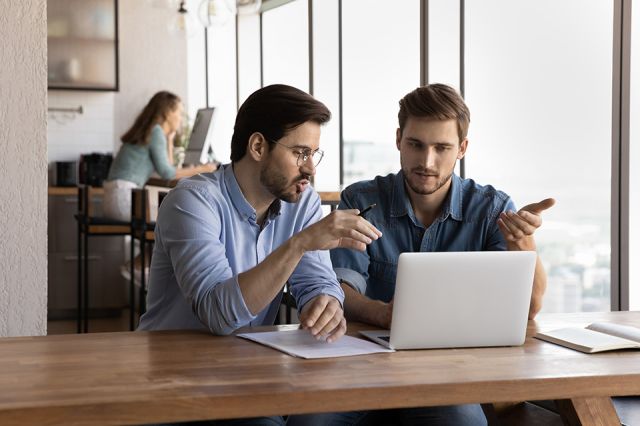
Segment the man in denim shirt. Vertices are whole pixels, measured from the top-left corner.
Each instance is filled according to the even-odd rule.
[[[331,118],[326,106],[300,90],[284,85],[272,85],[258,90],[247,99],[238,111],[231,146],[231,163],[220,168],[217,172],[199,175],[182,181],[167,196],[160,207],[155,232],[156,240],[151,267],[148,299],[150,308],[141,318],[139,330],[177,329],[203,329],[215,334],[228,334],[244,325],[272,325],[281,300],[284,283],[288,281],[299,308],[301,324],[317,337],[333,341],[341,337],[346,329],[342,306],[343,292],[332,269],[327,249],[340,246],[360,250],[381,234],[355,211],[339,211],[322,219],[319,195],[308,185],[322,157],[319,147],[320,127]]]
[[[400,152],[401,172],[351,185],[342,192],[339,209],[363,209],[373,204],[377,205],[366,214],[367,219],[383,233],[382,237],[361,252],[339,248],[331,251],[331,257],[335,270],[345,292],[345,312],[348,319],[369,323],[385,328],[390,328],[397,264],[400,253],[407,252],[518,250],[536,250],[533,232],[541,223],[540,213],[554,204],[553,198],[526,206],[516,213],[514,204],[508,195],[489,186],[482,186],[469,179],[464,180],[454,174],[455,163],[464,156],[468,145],[467,134],[470,118],[469,111],[462,98],[450,87],[438,83],[415,89],[400,101],[399,126],[396,135],[396,145]],[[441,417],[449,424],[483,423],[484,419],[478,406],[438,407],[409,412],[401,411],[394,412],[394,418],[420,419],[427,423],[432,417]],[[546,274],[538,258],[535,274],[529,315],[532,319],[540,309],[546,284]],[[345,421],[363,421],[369,413],[345,413]]]

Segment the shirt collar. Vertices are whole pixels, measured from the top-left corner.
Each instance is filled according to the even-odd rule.
[[[456,220],[462,220],[462,213],[463,187],[461,178],[454,173],[451,178],[451,185],[447,196],[444,201],[442,212],[439,219],[441,221],[450,216]],[[404,175],[401,169],[395,176],[391,196],[392,200],[391,205],[391,217],[400,217],[406,215],[413,217],[413,211],[409,197],[406,192]]]
[[[256,211],[246,199],[236,179],[232,163],[223,166],[223,171],[225,184],[230,195],[230,198],[234,206],[240,215],[245,219],[253,218],[255,222],[257,218]],[[281,201],[277,199],[269,206],[267,217],[269,218],[273,218],[281,214]]]
[[[462,205],[463,195],[463,190],[462,179],[454,173],[451,178],[451,184],[448,196],[445,199],[442,217],[443,221],[449,215],[456,220],[461,221],[463,217]]]
[[[405,188],[404,177],[402,170],[400,170],[396,175],[394,179],[391,196],[392,200],[391,205],[391,217],[400,217],[409,214],[409,211],[412,210],[411,204]]]

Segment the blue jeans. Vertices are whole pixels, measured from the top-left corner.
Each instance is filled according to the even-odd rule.
[[[445,426],[487,425],[487,421],[480,406],[476,404],[463,405],[428,407],[367,411],[359,411],[339,413],[326,413],[290,416],[287,422],[287,426],[345,426],[350,425],[367,426],[400,425],[406,426],[413,425],[422,425]]]

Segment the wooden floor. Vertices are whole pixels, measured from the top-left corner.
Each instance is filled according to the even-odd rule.
[[[129,309],[125,309],[121,311],[121,315],[116,317],[96,318],[91,318],[89,321],[89,332],[108,332],[129,331]],[[77,332],[77,324],[75,319],[71,320],[49,320],[47,324],[47,335],[72,334]]]

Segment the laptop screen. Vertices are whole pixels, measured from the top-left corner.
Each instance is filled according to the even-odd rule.
[[[536,261],[536,253],[532,251],[486,251],[482,252],[436,252],[402,253],[399,257],[389,345],[395,349],[402,349],[501,346],[522,345],[525,339]]]
[[[196,165],[206,161],[206,157],[211,141],[212,120],[214,108],[204,108],[198,110],[196,116],[193,126],[185,156],[184,164]]]

